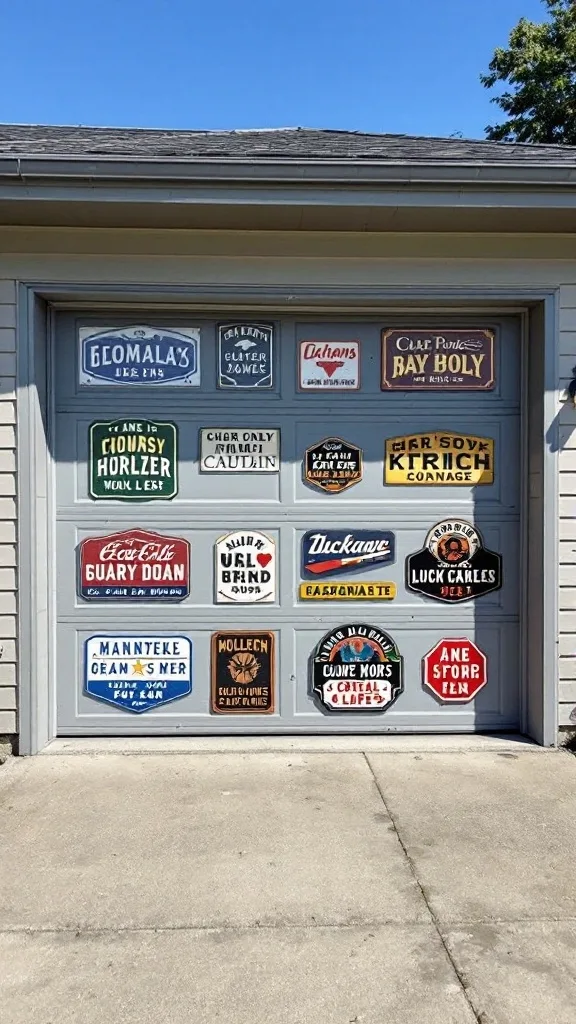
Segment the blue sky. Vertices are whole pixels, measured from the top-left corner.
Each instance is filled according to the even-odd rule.
[[[460,131],[465,137],[483,137],[485,124],[501,118],[478,79],[496,45],[505,45],[510,31],[522,15],[541,22],[546,11],[539,0],[412,0],[290,0],[280,5],[271,0],[92,0],[21,0],[17,3],[5,0],[1,14],[0,121],[9,122],[212,129],[296,126],[340,128],[426,135],[449,135]]]

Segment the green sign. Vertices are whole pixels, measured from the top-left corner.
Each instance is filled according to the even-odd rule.
[[[89,432],[89,496],[95,500],[147,501],[172,499],[178,492],[177,470],[177,429],[175,424],[141,419],[120,419],[112,421],[92,423]]]

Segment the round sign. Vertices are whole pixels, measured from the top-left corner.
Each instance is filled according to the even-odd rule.
[[[449,638],[440,640],[423,658],[423,684],[427,687],[443,702],[468,702],[474,699],[476,695],[487,683],[487,657],[469,638]]]

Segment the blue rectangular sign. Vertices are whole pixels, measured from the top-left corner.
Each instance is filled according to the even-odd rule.
[[[310,579],[318,579],[323,577],[353,574],[378,565],[394,563],[395,559],[395,535],[391,531],[363,529],[343,529],[321,530],[307,531],[302,538],[302,577]]]
[[[117,328],[81,328],[79,332],[80,354],[80,371],[79,378],[81,386],[107,385],[182,386],[200,386],[199,346],[200,334],[199,328],[172,329],[140,326]]]

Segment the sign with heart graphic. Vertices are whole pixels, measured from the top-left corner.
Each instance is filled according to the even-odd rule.
[[[302,340],[299,349],[299,391],[314,390],[328,392],[333,391],[356,390],[360,389],[360,343],[356,341],[328,341]]]
[[[273,603],[276,599],[276,552],[274,539],[256,531],[236,531],[219,538],[216,542],[215,549],[216,570],[215,574],[216,586],[215,603]]]

